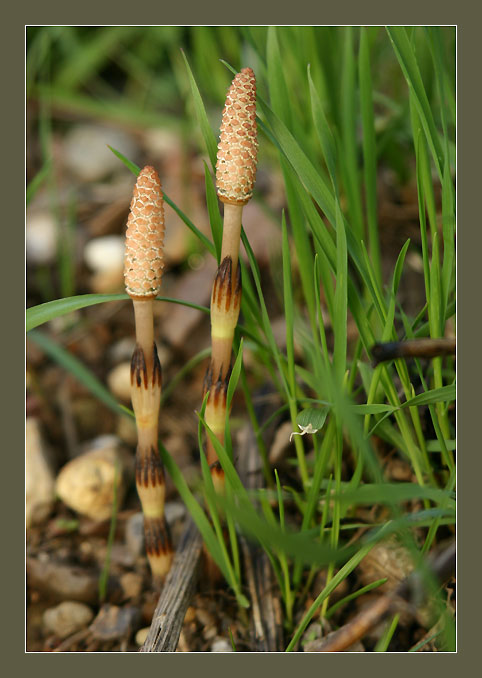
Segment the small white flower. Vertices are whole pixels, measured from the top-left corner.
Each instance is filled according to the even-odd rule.
[[[313,428],[311,421],[307,426],[303,426],[299,424],[298,425],[299,428],[301,432],[292,432],[290,436],[290,443],[292,439],[293,435],[298,435],[302,436],[306,434],[313,434],[319,431],[321,429],[317,428]]]

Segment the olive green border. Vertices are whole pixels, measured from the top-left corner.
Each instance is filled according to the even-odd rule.
[[[341,4],[316,1],[281,4],[272,0],[226,4],[189,0],[180,6],[167,7],[165,3],[142,3],[141,19],[166,24],[182,24],[189,18],[191,24],[331,24],[441,24],[458,26],[458,115],[458,288],[459,310],[458,365],[462,378],[458,394],[459,482],[460,495],[459,522],[459,599],[458,654],[441,657],[429,654],[404,657],[346,654],[335,667],[336,658],[312,654],[240,655],[193,655],[177,654],[138,659],[147,655],[92,654],[87,661],[77,655],[24,654],[24,521],[23,498],[24,388],[20,374],[24,375],[24,353],[17,334],[24,331],[23,258],[24,253],[22,155],[24,86],[24,24],[110,24],[114,17],[116,23],[137,24],[139,5],[128,5],[129,11],[124,11],[119,2],[73,4],[46,2],[27,8],[9,2],[8,15],[4,17],[4,37],[2,41],[3,129],[8,132],[3,138],[4,196],[4,251],[3,302],[7,305],[8,329],[4,319],[3,379],[8,388],[8,425],[4,425],[3,465],[3,490],[5,523],[2,573],[4,584],[2,644],[7,667],[17,671],[33,670],[46,675],[81,675],[99,662],[111,671],[130,677],[135,669],[133,661],[150,661],[149,671],[165,675],[195,675],[214,670],[244,673],[250,668],[291,674],[295,671],[326,673],[329,669],[353,675],[406,671],[411,661],[410,670],[421,674],[431,670],[435,660],[438,674],[453,673],[453,661],[471,662],[471,654],[476,668],[480,616],[470,603],[479,587],[479,571],[474,536],[479,532],[478,497],[481,452],[476,426],[479,419],[479,388],[469,379],[474,368],[469,364],[480,348],[480,211],[477,204],[480,194],[480,171],[475,154],[474,141],[480,139],[480,57],[479,18],[467,3],[443,3],[439,0],[396,3],[347,1]],[[15,256],[4,256],[14,246]],[[468,665],[466,675],[470,675],[474,667]]]

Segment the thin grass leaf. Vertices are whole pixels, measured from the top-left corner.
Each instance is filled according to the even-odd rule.
[[[127,39],[132,40],[142,27],[122,26],[99,27],[88,38],[77,43],[71,57],[62,65],[54,83],[61,88],[74,89],[80,86],[95,74],[99,72],[103,64],[109,59],[113,57],[115,53]]]
[[[337,184],[336,165],[336,147],[335,140],[332,133],[325,116],[321,102],[312,79],[310,65],[308,65],[308,79],[310,91],[312,112],[313,120],[323,154],[333,186],[335,188]]]
[[[231,627],[228,627],[228,632],[233,652],[237,652],[236,646],[234,640],[233,634],[231,630]]]
[[[328,425],[320,450],[317,450],[315,461],[315,466],[311,478],[311,483],[307,495],[306,508],[302,510],[303,518],[301,529],[301,534],[307,531],[311,524],[319,499],[323,479],[327,466],[330,453],[331,455],[333,441],[335,434],[335,421],[333,418]],[[296,587],[300,585],[302,572],[302,561],[297,558],[293,578]],[[323,536],[323,528],[320,528],[320,535]],[[322,517],[326,519],[325,512]],[[321,525],[324,526],[324,521]]]
[[[202,434],[203,428],[200,418],[198,428],[198,442],[204,486],[205,500],[207,504],[225,566],[227,574],[227,580],[234,592],[237,598],[240,596],[239,579],[236,575],[231,562],[227,551],[222,528],[221,517],[218,507],[217,495],[214,486],[210,470],[204,450],[202,440]],[[201,416],[204,417],[208,394],[206,392],[202,405],[201,412]],[[243,595],[239,601],[244,608],[246,600]]]
[[[194,234],[202,243],[207,250],[214,256],[216,256],[215,246],[193,223],[184,213],[164,192],[163,196],[165,201],[178,215],[185,224]]]
[[[170,129],[179,129],[179,123],[170,115],[164,114],[158,110],[144,110],[137,105],[125,100],[125,96],[118,96],[109,98],[95,99],[91,96],[78,92],[62,89],[54,85],[46,84],[36,84],[31,86],[30,97],[40,100],[49,100],[52,106],[58,109],[66,110],[81,117],[99,118],[119,124],[135,125],[139,128],[156,128],[160,126]]]
[[[305,219],[302,206],[300,202],[296,188],[292,179],[292,174],[289,170],[286,159],[280,155],[280,159],[282,168],[285,185],[286,197],[294,244],[294,253],[298,261],[298,267],[302,285],[304,298],[308,309],[312,330],[315,335],[316,333],[317,324],[316,319],[316,311],[315,296],[313,288],[313,276],[314,274],[312,249],[309,236],[309,231],[306,226]]]
[[[332,578],[331,581],[318,596],[303,617],[292,638],[286,649],[286,652],[293,651],[309,623],[317,610],[335,589],[360,563],[369,552],[374,544],[366,544],[359,549]]]
[[[271,107],[288,128],[291,126],[291,115],[290,100],[283,70],[283,61],[281,57],[277,34],[277,30],[276,26],[269,26],[267,33],[267,45],[266,49],[268,80]]]
[[[358,168],[358,147],[356,135],[357,112],[356,107],[356,97],[357,89],[354,47],[354,28],[348,25],[342,29],[343,35],[343,57],[341,71],[341,103],[340,110],[341,120],[340,135],[341,139],[340,148],[340,157],[348,205],[348,211],[350,227],[358,240],[365,239],[361,198],[361,189]]]
[[[200,351],[177,371],[175,375],[167,385],[162,387],[161,403],[161,407],[165,404],[178,385],[185,377],[188,374],[199,364],[204,361],[207,357],[211,355],[211,347],[209,347]]]
[[[270,126],[277,143],[282,150],[287,159],[293,167],[308,190],[312,194],[331,223],[335,224],[335,209],[333,196],[327,185],[323,181],[320,175],[283,122],[279,118],[259,96],[258,101],[263,112]]]
[[[407,35],[406,30],[403,26],[392,26],[386,28],[388,34],[410,90],[414,93],[415,102],[426,137],[431,150],[433,159],[440,179],[442,182],[443,172],[443,156],[438,135],[424,84],[422,79],[416,57]]]
[[[49,174],[52,168],[52,161],[49,159],[44,162],[41,168],[34,177],[29,183],[26,189],[26,206],[28,206],[31,201],[36,194],[39,189],[49,176]]]
[[[330,409],[329,406],[321,409],[316,409],[310,408],[302,410],[297,417],[296,422],[300,429],[304,429],[310,427],[316,432],[322,429],[324,425]]]
[[[448,402],[456,399],[456,385],[454,383],[443,387],[434,389],[418,395],[408,400],[400,406],[401,408],[426,405],[439,402]]]
[[[402,248],[397,258],[394,270],[392,281],[392,295],[395,297],[398,291],[399,286],[404,264],[407,251],[410,244],[410,239],[407,239]]]
[[[455,255],[455,201],[454,192],[447,153],[446,152],[442,188],[442,218],[443,240],[443,259],[441,275],[441,311],[442,317],[445,317],[448,301],[453,290]]]
[[[210,253],[214,256],[216,255],[216,250],[214,245],[193,223],[175,203],[168,197],[163,190],[163,197],[165,201],[178,215],[185,224],[203,244]],[[126,158],[118,151],[109,146],[107,147],[118,157],[135,176],[139,175],[140,169],[137,165]]]
[[[215,186],[207,164],[204,161],[205,177],[206,201],[211,229],[218,265],[220,261],[222,245],[223,227],[223,220],[219,211],[219,204]]]
[[[408,650],[408,652],[417,652],[421,649],[426,645],[434,640],[439,636],[442,634],[442,630],[437,631],[437,632],[425,639],[424,639]]]
[[[377,157],[374,108],[373,103],[373,89],[370,62],[370,47],[367,29],[363,26],[360,31],[359,60],[359,69],[360,103],[362,122],[363,168],[366,210],[366,218],[368,229],[368,239],[370,255],[374,268],[377,280],[380,286],[382,282],[381,253],[377,217],[377,189],[376,185],[377,173],[376,163]]]
[[[26,309],[26,331],[29,332],[33,329],[53,319],[80,309],[105,302],[131,300],[127,294],[85,294],[51,301]],[[198,310],[209,315],[209,308],[189,302],[167,297],[156,297],[157,301],[177,304]]]
[[[374,649],[374,652],[386,652],[394,634],[400,618],[400,614],[398,613],[394,616],[392,621],[378,641]]]
[[[129,409],[119,404],[107,389],[97,379],[88,368],[74,356],[54,341],[48,336],[37,330],[32,330],[29,334],[29,338],[50,357],[61,366],[69,372],[82,384],[101,402],[111,409],[114,413],[132,416],[135,416]]]
[[[393,413],[396,409],[395,407],[387,404],[366,404],[364,405],[353,405],[353,411],[357,414],[363,415],[368,414],[372,414]]]
[[[336,286],[335,290],[333,326],[334,338],[333,363],[335,373],[340,384],[343,380],[346,368],[347,346],[347,315],[348,305],[347,288],[348,268],[347,243],[345,229],[340,205],[338,200],[336,200],[336,228],[337,240],[336,242],[337,254]]]
[[[185,53],[181,50],[186,67],[191,88],[192,97],[195,111],[203,136],[213,172],[216,173],[217,144],[215,136],[211,128],[200,93]]]
[[[351,546],[337,549],[315,542],[312,535],[299,533],[287,529],[283,530],[269,522],[262,520],[254,510],[247,510],[244,503],[238,504],[225,498],[220,498],[226,509],[235,519],[243,533],[257,540],[267,549],[283,552],[286,556],[299,558],[303,562],[307,564],[313,563],[322,566],[332,562],[339,562],[354,550]]]
[[[425,204],[426,204],[424,184],[422,173],[422,163],[420,157],[422,153],[427,153],[425,146],[425,140],[421,129],[418,129],[415,140],[416,170],[417,191],[418,199],[419,217],[422,251],[425,292],[428,305],[430,302],[430,264]],[[418,120],[418,116],[415,111],[415,107],[411,103],[410,107],[412,115],[412,128],[414,132]]]
[[[336,611],[349,602],[379,587],[387,582],[388,578],[383,578],[373,582],[346,596],[331,606],[327,611],[325,615],[325,619],[329,619]]]
[[[289,389],[284,372],[279,349],[275,341],[267,309],[262,290],[260,272],[256,259],[243,228],[241,235],[242,241],[249,259],[251,270],[253,276],[261,310],[261,316],[262,328],[267,339],[271,354],[275,361],[278,368],[285,392],[289,399]]]
[[[225,443],[226,451],[232,460],[232,446],[230,428],[230,414],[232,401],[238,383],[242,368],[243,351],[244,341],[245,340],[241,339],[238,349],[237,355],[231,373],[229,380],[226,398],[225,438]]]
[[[286,325],[286,346],[288,369],[288,379],[292,398],[295,393],[295,369],[294,346],[294,320],[293,297],[290,252],[285,215],[283,210],[282,219],[282,253],[283,275],[283,289],[284,309]]]
[[[365,484],[360,486],[354,491],[344,491],[339,498],[344,506],[363,504],[395,504],[413,499],[428,499],[434,503],[441,504],[449,501],[452,505],[456,494],[438,488],[424,487],[414,483],[380,483],[378,484]]]
[[[123,164],[137,177],[141,170],[141,168],[136,164],[128,159],[120,152],[115,149],[109,145],[107,145],[108,147],[115,156],[120,159]]]
[[[210,524],[203,510],[189,488],[179,468],[163,444],[159,441],[159,447],[160,453],[163,463],[192,518],[196,524],[211,555],[219,567],[227,581],[229,581],[229,576],[219,544],[213,529]]]

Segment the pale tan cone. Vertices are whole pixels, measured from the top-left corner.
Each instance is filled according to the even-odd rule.
[[[131,361],[131,395],[138,434],[138,443],[136,457],[136,483],[144,515],[146,550],[152,572],[155,578],[162,579],[168,572],[172,558],[172,547],[168,528],[164,515],[165,485],[163,467],[158,451],[158,422],[161,393],[161,369],[154,340],[153,300],[160,293],[163,267],[164,217],[163,197],[159,176],[153,167],[147,166],[139,174],[134,191],[127,225],[124,275],[127,292],[133,300],[135,315],[137,344]]]
[[[256,175],[258,142],[257,137],[256,110],[256,83],[254,72],[249,68],[245,68],[235,76],[228,91],[221,124],[216,167],[216,186],[219,199],[227,204],[245,205],[251,198]]]
[[[125,252],[125,266],[124,271],[126,291],[131,297],[144,299],[154,298],[160,293],[162,280],[164,237],[164,213],[163,196],[159,176],[153,167],[147,166],[139,173],[132,197],[127,225]]]

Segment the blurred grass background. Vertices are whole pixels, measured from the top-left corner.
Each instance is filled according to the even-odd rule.
[[[220,112],[231,75],[219,59],[224,59],[237,70],[248,64],[257,72],[260,95],[267,99],[267,84],[263,65],[266,55],[267,27],[179,27],[175,26],[123,27],[58,27],[31,27],[27,29],[27,94],[30,141],[35,140],[35,112],[42,111],[65,124],[73,116],[98,119],[139,129],[154,126],[181,127],[190,137],[199,138],[199,131],[194,117],[187,76],[181,54],[183,49],[190,63],[214,129],[219,126]],[[326,106],[328,121],[341,129],[344,111],[343,86],[339,67],[343,60],[343,41],[339,27],[278,27],[277,31],[287,91],[295,117],[294,128],[313,142],[315,133],[304,85],[306,64],[310,64],[313,80]],[[384,30],[378,27],[369,27],[367,33],[372,67],[378,159],[396,171],[402,181],[409,177],[411,168],[406,165],[407,154],[403,151],[412,141],[404,79]],[[436,85],[429,43],[421,27],[413,29],[412,39],[425,88],[438,125],[442,109]],[[442,40],[445,78],[450,80],[447,87],[449,119],[453,137],[455,118],[454,84],[455,80],[455,29],[443,27],[440,31]],[[311,155],[320,154],[316,143],[310,143]],[[29,165],[29,179],[33,178],[34,167]],[[30,148],[29,158],[40,148]]]

